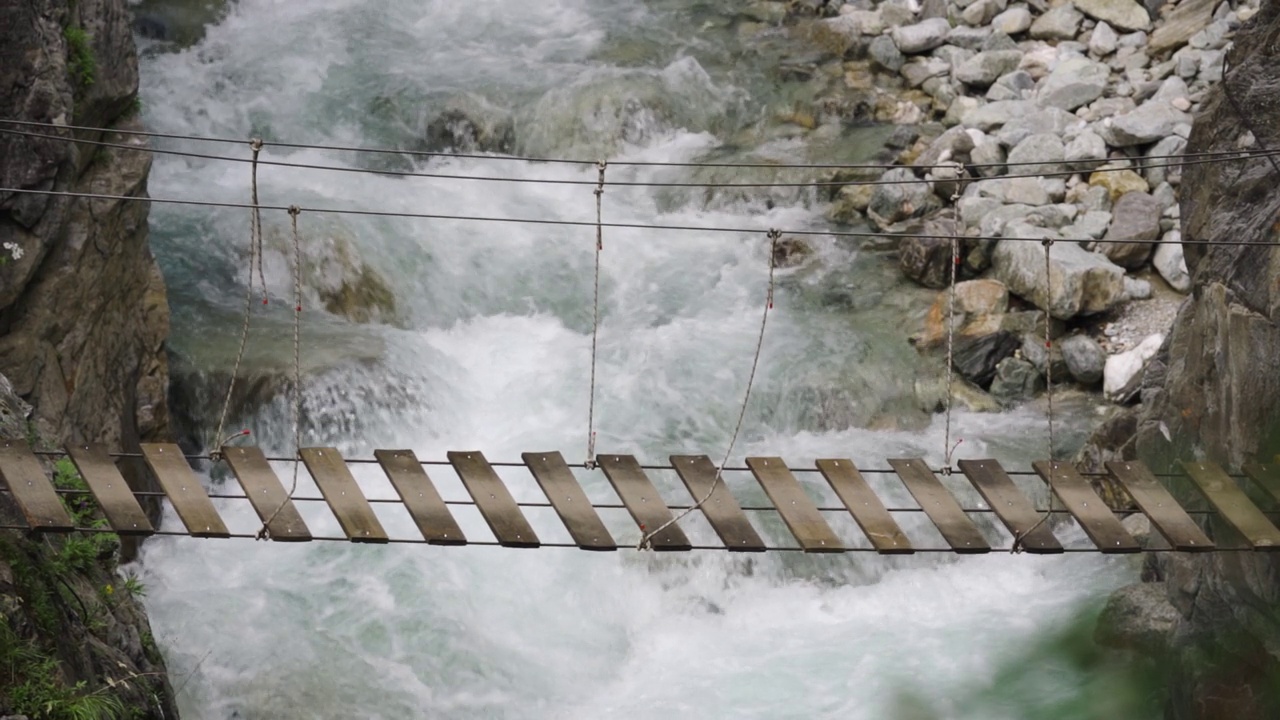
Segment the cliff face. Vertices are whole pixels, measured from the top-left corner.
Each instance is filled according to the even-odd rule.
[[[141,440],[164,438],[168,434],[166,337],[168,333],[168,310],[163,281],[147,243],[147,203],[69,198],[0,192],[0,377],[1,437],[17,435],[59,443],[97,440],[114,449],[133,450]],[[122,707],[133,717],[175,717],[171,694],[134,586],[124,593],[114,567],[122,549],[110,538],[79,545],[65,538],[36,538],[0,530],[0,621],[0,657],[23,668],[0,679],[0,715],[46,701],[40,717],[68,717],[79,703],[103,703],[98,709]],[[131,127],[137,108],[137,59],[126,0],[0,0],[0,118],[122,129]],[[150,160],[147,154],[0,132],[0,187],[145,197]],[[121,467],[136,489],[149,485],[139,466]],[[132,137],[88,132],[77,137],[131,144]],[[0,524],[10,524],[13,510],[8,494],[0,494]],[[49,129],[0,125],[0,130],[53,134]],[[64,466],[59,474],[69,483],[74,476]]]
[[[1204,457],[1237,471],[1247,460],[1269,460],[1280,451],[1280,247],[1212,244],[1186,246],[1186,261],[1194,280],[1194,291],[1181,310],[1169,340],[1147,378],[1134,448],[1136,455],[1158,470],[1171,469],[1176,459]],[[1163,581],[1170,601],[1179,614],[1171,638],[1174,668],[1169,717],[1181,720],[1280,718],[1280,560],[1270,553],[1218,553],[1202,556],[1159,555],[1151,576]],[[1280,2],[1272,0],[1238,33],[1225,81],[1215,88],[1195,122],[1186,152],[1231,151],[1245,147],[1280,151]],[[1262,157],[1247,161],[1188,165],[1184,172],[1181,206],[1183,237],[1219,243],[1223,241],[1280,242],[1280,159]],[[1231,543],[1233,531],[1215,522],[1209,529],[1220,544]]]

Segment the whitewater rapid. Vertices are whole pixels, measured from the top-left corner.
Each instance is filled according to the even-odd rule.
[[[1032,718],[1037,706],[972,700],[1028,647],[1134,577],[1132,563],[1083,555],[883,558],[865,554],[817,558],[788,553],[745,559],[714,553],[673,556],[473,547],[302,545],[158,538],[148,541],[139,564],[149,612],[186,718],[819,718],[957,717]],[[144,120],[165,132],[357,145],[404,144],[448,100],[470,92],[511,112],[525,153],[612,160],[689,161],[715,149],[772,97],[759,68],[741,67],[715,11],[732,3],[398,0],[388,2],[241,0],[201,43],[184,51],[147,53],[142,66]],[[477,448],[493,460],[517,460],[521,452],[556,449],[576,464],[585,457],[595,232],[591,228],[302,213],[302,238],[349,238],[395,293],[398,317],[392,325],[357,325],[326,315],[309,295],[303,317],[305,445],[334,445],[350,457],[371,457],[374,448],[412,448],[422,459]],[[602,202],[607,222],[760,229],[738,234],[609,229],[603,241],[597,400],[598,449],[662,463],[672,453],[723,454],[743,396],[768,284],[768,229],[821,226],[815,200],[699,202],[646,188],[608,188]],[[937,418],[894,430],[844,426],[812,408],[880,398],[868,417],[905,418],[919,359],[901,323],[925,301],[922,291],[898,288],[890,261],[852,245],[817,239],[818,270],[783,271],[743,435],[734,456],[780,455],[797,468],[832,455],[879,467],[889,456],[943,457],[943,427]],[[248,213],[157,204],[152,211],[152,240],[170,288],[176,351],[211,372],[237,338],[248,237]],[[263,204],[593,221],[593,186],[439,180],[263,166],[258,172]],[[995,415],[957,414],[958,457],[998,456],[1012,466],[1044,454],[1044,416],[1030,407]],[[245,202],[249,172],[245,165],[158,155],[149,187],[154,196]],[[286,357],[290,282],[286,216],[268,213],[267,281],[274,298],[250,338],[262,358]],[[431,172],[592,181],[594,166],[433,159]],[[257,440],[276,453],[292,452],[290,402],[280,396],[250,419]],[[1072,696],[1086,679],[1051,663],[1028,682],[1048,698]],[[366,157],[296,149],[288,162],[368,167]],[[219,502],[234,532],[254,532],[258,522],[246,502]],[[337,535],[339,526],[321,503],[299,503],[313,533]],[[529,518],[544,541],[569,539],[550,510],[530,509]],[[370,497],[394,496],[376,467],[360,466],[356,475]],[[602,513],[619,542],[635,542],[639,533],[624,511]],[[378,513],[393,536],[415,536],[403,511],[380,504]],[[446,497],[462,500],[466,492],[448,467],[428,469]],[[526,471],[502,470],[518,499],[541,498]],[[453,506],[469,537],[492,537],[473,507]],[[687,171],[618,167],[613,178],[677,178]],[[737,472],[726,479],[740,498],[765,501],[754,481]],[[593,500],[615,501],[602,475],[578,472]],[[903,520],[922,546],[940,544],[936,531],[911,515]],[[774,542],[787,539],[778,519],[760,514],[752,520]],[[841,536],[866,546],[851,518],[830,517]],[[654,473],[670,501],[687,498],[677,480]],[[685,523],[696,539],[715,538],[696,514]],[[770,141],[770,153],[801,152],[795,143]],[[303,471],[298,494],[319,494]],[[1080,533],[1065,527],[1059,536],[1078,545]]]

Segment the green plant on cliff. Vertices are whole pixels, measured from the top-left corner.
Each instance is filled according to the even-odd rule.
[[[95,80],[96,72],[96,60],[87,34],[82,28],[74,26],[67,26],[63,33],[68,45],[68,72],[77,85],[82,89],[92,86]]]
[[[96,562],[110,556],[119,546],[118,536],[108,532],[74,533],[67,535],[53,563],[53,570],[59,574],[68,572],[89,570]],[[101,530],[106,528],[106,522],[97,516],[96,506],[90,498],[89,489],[71,461],[65,457],[54,463],[54,483],[57,488],[76,492],[73,494],[64,494],[60,496],[76,527]]]
[[[125,715],[125,707],[119,699],[100,690],[86,693],[84,681],[68,688],[60,679],[60,671],[56,659],[44,653],[32,642],[18,636],[7,622],[0,622],[0,672],[4,673],[0,691],[0,707],[7,708],[8,712],[29,717],[33,720],[117,720]]]

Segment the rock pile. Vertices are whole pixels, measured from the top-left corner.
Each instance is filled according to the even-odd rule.
[[[913,124],[913,138],[902,145],[898,163],[870,185],[845,185],[834,196],[829,217],[842,222],[863,220],[888,237],[898,236],[902,272],[927,287],[944,288],[949,283],[952,236],[961,238],[961,276],[999,285],[1039,318],[1006,320],[1004,310],[975,317],[966,310],[956,321],[965,350],[956,361],[962,376],[1011,398],[1035,392],[1044,380],[1028,376],[1027,366],[1044,372],[1044,338],[1034,343],[1031,325],[1071,333],[1051,349],[1064,360],[1063,377],[1092,387],[1102,383],[1109,398],[1122,402],[1132,396],[1133,378],[1162,342],[1154,327],[1143,342],[1099,343],[1079,330],[1132,300],[1151,297],[1150,276],[1185,294],[1190,286],[1179,233],[1179,155],[1184,151],[1194,115],[1210,86],[1221,81],[1227,45],[1234,30],[1257,12],[1257,1],[1163,0],[884,0],[790,3],[812,10],[809,33],[840,49],[846,86],[878,93],[876,119]],[[935,346],[944,332],[944,316],[932,312],[920,345]],[[1125,353],[1108,358],[1104,348]]]

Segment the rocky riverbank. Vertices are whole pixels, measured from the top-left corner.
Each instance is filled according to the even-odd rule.
[[[865,225],[896,244],[903,274],[928,288],[949,286],[953,236],[960,239],[956,314],[943,292],[914,339],[920,350],[937,351],[954,323],[957,372],[1006,406],[1043,391],[1046,376],[1094,389],[1120,404],[1136,400],[1143,369],[1158,350],[1191,283],[1182,251],[1179,202],[1183,171],[1180,161],[1195,117],[1211,88],[1221,81],[1226,50],[1234,31],[1257,12],[1257,2],[1093,0],[884,0],[757,2],[748,7],[746,32],[765,32],[769,23],[781,24],[792,37],[808,38],[824,55],[806,60],[811,76],[841,78],[821,95],[811,116],[821,124],[824,108],[844,108],[844,122],[892,122],[900,126],[890,140],[898,167],[885,172],[841,171],[832,179],[851,181],[832,194],[828,216],[838,224]],[[1244,137],[1235,150],[1252,148],[1252,138]],[[1055,341],[1046,353],[1045,326]]]
[[[164,282],[148,246],[148,203],[0,193],[0,438],[22,438],[40,443],[100,442],[115,450],[135,450],[139,442],[168,436],[168,365],[164,346],[169,318]],[[6,671],[0,678],[0,717],[14,711],[38,717],[177,717],[164,668],[137,596],[143,589],[116,575],[116,566],[133,548],[105,533],[90,537],[38,538],[7,530],[0,535],[0,656]],[[124,0],[0,0],[0,118],[126,129],[136,126],[138,76],[130,13]],[[0,186],[145,198],[150,159],[147,153],[97,150],[58,139],[42,139],[0,133]],[[135,489],[154,489],[141,466],[122,462],[121,470]],[[8,495],[0,495],[0,519],[13,525],[16,511]],[[73,467],[51,468],[67,488],[79,482]],[[77,138],[129,143],[136,140],[107,131]],[[91,512],[68,502],[83,525],[96,521]]]

